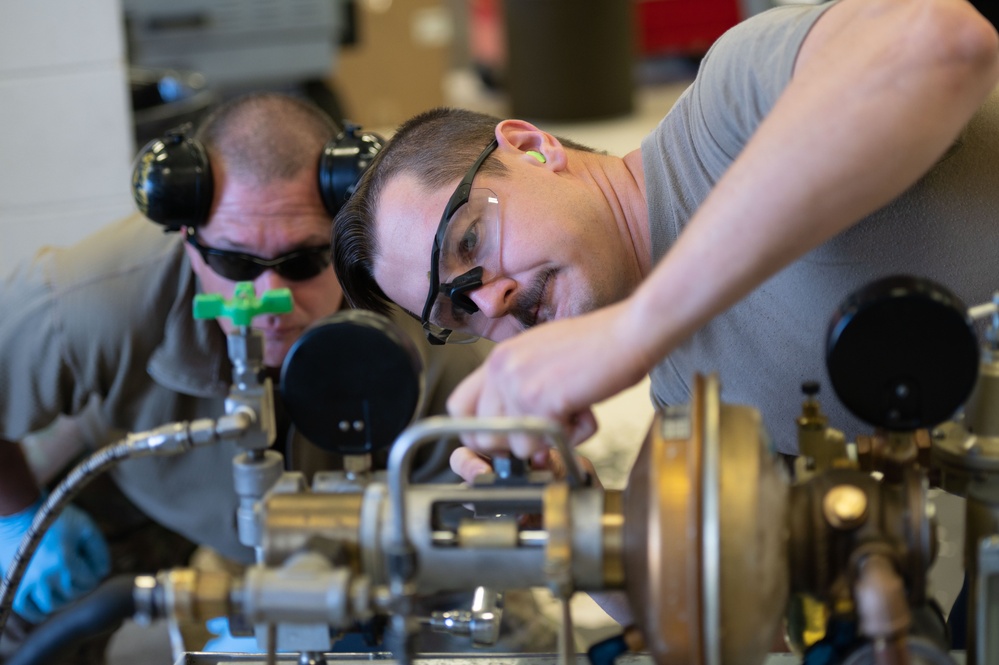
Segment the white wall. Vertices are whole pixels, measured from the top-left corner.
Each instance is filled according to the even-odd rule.
[[[134,151],[121,12],[118,0],[3,0],[0,4],[0,274],[7,271],[12,262],[28,257],[42,244],[68,244],[134,209],[129,192],[130,165]]]

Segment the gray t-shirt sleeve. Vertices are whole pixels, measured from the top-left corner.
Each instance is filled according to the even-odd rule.
[[[778,7],[759,14],[731,29],[714,44],[703,60],[697,77],[654,131],[642,143],[653,264],[662,259],[715,185],[749,140],[791,79],[799,50],[811,28],[832,2],[819,7],[805,5]],[[681,370],[667,357],[651,371],[652,398],[658,405],[684,403],[689,399],[690,370],[685,364]],[[710,367],[716,367],[717,354],[710,350],[698,358],[708,358]],[[678,352],[685,357],[692,344],[687,343]]]
[[[693,129],[701,138],[701,145],[726,166],[736,158],[790,81],[801,45],[815,22],[829,5],[818,7],[801,5],[774,8],[734,27],[713,45],[704,59],[697,81],[693,88],[692,103],[695,109]]]
[[[995,222],[995,178],[999,163],[999,89],[977,111],[960,139],[933,169],[893,201],[779,271],[723,313],[713,318],[654,368],[651,373],[652,397],[658,405],[688,403],[691,380],[697,373],[719,372],[725,402],[758,408],[778,451],[796,453],[802,381],[820,381],[823,385],[822,404],[831,424],[851,438],[871,432],[871,426],[848,412],[832,390],[824,360],[831,316],[847,296],[875,279],[894,274],[914,274],[943,283],[967,303],[987,302],[996,285],[988,270],[977,269],[999,261],[999,226]],[[735,28],[706,56],[700,78],[642,146],[655,261],[662,258],[728,164],[738,154],[791,79],[795,60],[805,39],[826,6],[776,8]],[[814,121],[820,128],[825,119],[817,116]]]
[[[801,44],[818,18],[834,2],[819,7],[806,5],[778,7],[759,14],[730,29],[711,48],[702,61],[697,77],[654,131],[642,141],[642,150],[652,242],[653,263],[661,259],[711,190],[743,148],[790,81]]]

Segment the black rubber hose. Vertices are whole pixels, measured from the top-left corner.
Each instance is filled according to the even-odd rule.
[[[117,630],[125,620],[132,617],[135,611],[133,592],[135,577],[131,575],[120,575],[108,579],[91,592],[68,605],[33,630],[14,654],[9,657],[3,665],[46,665],[54,659],[68,654],[76,647],[91,638]]]

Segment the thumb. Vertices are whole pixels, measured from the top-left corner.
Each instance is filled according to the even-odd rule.
[[[489,462],[469,448],[463,446],[455,449],[452,453],[450,459],[450,466],[453,472],[460,476],[463,480],[470,483],[474,481],[477,476],[482,474],[491,472],[492,468]]]

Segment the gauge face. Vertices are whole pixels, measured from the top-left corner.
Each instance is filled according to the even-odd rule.
[[[826,348],[826,362],[830,380],[838,398],[857,417],[874,426],[896,431],[904,431],[934,426],[951,418],[969,396],[977,378],[979,362],[979,344],[965,304],[946,288],[927,279],[909,276],[891,276],[870,284],[849,296],[839,307],[830,323]]]
[[[338,313],[314,323],[289,351],[281,371],[281,393],[291,421],[307,439],[324,450],[341,454],[365,454],[387,449],[412,420],[418,406],[422,388],[422,361],[412,341],[387,318],[367,311],[354,310]]]

